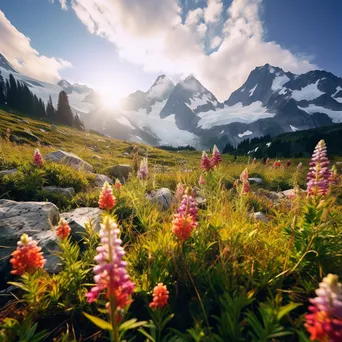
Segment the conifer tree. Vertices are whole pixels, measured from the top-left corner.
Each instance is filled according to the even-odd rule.
[[[5,104],[6,100],[6,94],[5,96],[6,92],[5,83],[1,73],[1,70],[0,73],[0,105],[3,104]]]
[[[74,125],[73,125],[76,129],[80,130],[84,130],[84,125],[82,121],[81,121],[79,116],[76,112],[76,115],[74,117]]]
[[[16,109],[18,109],[18,86],[16,81],[12,74],[10,74],[9,81],[7,84],[7,102],[8,106],[10,106]]]
[[[53,105],[51,96],[49,96],[49,99],[46,107],[46,111],[48,118],[52,121],[56,121],[56,111]]]
[[[62,90],[59,94],[58,104],[57,109],[57,121],[62,124],[69,126],[73,126],[73,114],[70,107],[68,97],[66,92]]]

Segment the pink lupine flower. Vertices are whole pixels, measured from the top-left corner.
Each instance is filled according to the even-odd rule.
[[[297,171],[301,170],[303,166],[302,162],[300,162],[297,166]]]
[[[140,167],[138,171],[137,175],[140,180],[146,180],[148,177],[148,160],[145,156],[141,161],[140,163]]]
[[[212,167],[216,167],[222,160],[222,157],[216,145],[214,145],[213,148],[212,156],[210,162],[211,160],[211,165]]]
[[[184,187],[182,183],[178,183],[176,189],[175,194],[175,198],[177,202],[180,202],[182,199],[185,191]]]
[[[270,158],[267,158],[265,162],[266,167],[268,164],[269,166],[270,160]]]
[[[329,170],[329,161],[327,157],[327,149],[324,140],[322,140],[317,144],[313,153],[311,161],[309,164],[310,168],[307,177],[307,192],[309,196],[327,195],[329,191],[329,181],[331,174]]]
[[[248,170],[247,168],[241,173],[240,178],[241,183],[242,181],[242,185],[241,194],[245,194],[250,192],[250,184],[248,179],[249,177]]]
[[[311,306],[309,308],[310,313],[305,316],[306,320],[305,326],[310,334],[310,340],[322,342],[338,342],[342,341],[342,285],[338,281],[338,275],[328,274],[319,285],[319,289],[316,290],[317,297],[310,299]]]
[[[110,301],[106,306],[111,314],[118,314],[118,311],[125,308],[131,301],[131,296],[134,290],[135,285],[130,279],[126,269],[127,262],[123,261],[123,257],[125,254],[124,250],[121,246],[122,241],[118,237],[120,231],[119,230],[115,222],[109,216],[105,216],[100,232],[101,243],[97,250],[98,254],[94,259],[97,263],[93,270],[95,274],[94,280],[96,284],[86,295],[89,303],[96,301],[102,292],[106,291],[105,298]]]
[[[106,180],[102,188],[101,194],[100,194],[98,203],[100,209],[105,209],[110,210],[115,206],[117,202],[116,198],[113,194],[113,192],[112,188]]]
[[[188,195],[190,189],[187,189],[184,196],[182,201],[177,211],[177,214],[175,214],[172,223],[172,232],[176,235],[178,239],[182,242],[189,238],[191,235],[192,231],[196,228],[197,224],[196,219],[197,221],[197,216],[198,210],[196,200],[190,195]]]
[[[206,152],[204,151],[203,150],[201,161],[200,167],[202,170],[207,171],[211,170],[213,166],[212,165],[211,161],[208,156]]]
[[[205,178],[203,174],[201,174],[199,180],[199,185],[205,185],[206,183],[206,182]]]
[[[43,158],[38,148],[36,148],[33,155],[33,161],[34,165],[36,165],[38,167],[42,167],[43,165]]]
[[[257,160],[254,156],[252,163],[254,166],[257,162]]]

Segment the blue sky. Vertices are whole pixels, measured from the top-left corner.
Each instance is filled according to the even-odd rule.
[[[118,0],[119,7],[113,8],[113,13],[120,13],[108,27],[106,20],[112,20],[113,15],[106,17],[106,0],[101,0],[105,9],[97,13],[93,7],[85,8],[83,0],[74,0],[77,6],[71,6],[71,1],[66,1],[67,10],[63,10],[59,1],[39,0],[1,0],[0,9],[15,29],[30,39],[29,46],[37,51],[38,57],[45,56],[55,60],[45,65],[42,57],[38,62],[34,60],[35,56],[25,59],[30,54],[21,50],[13,37],[11,50],[3,44],[0,49],[13,64],[20,59],[25,62],[22,70],[50,81],[57,77],[90,85],[109,94],[116,93],[120,96],[138,89],[146,90],[161,72],[168,74],[176,80],[188,73],[193,73],[216,94],[224,98],[244,81],[253,67],[269,62],[295,72],[304,72],[316,67],[325,69],[342,77],[342,46],[340,42],[342,1],[338,0],[323,1],[319,0],[233,0],[234,4],[226,0],[188,0],[177,4],[177,0],[163,0],[163,7],[160,0],[146,0],[147,6],[141,8],[142,0]],[[40,73],[37,68],[51,69],[51,75]],[[72,64],[69,68],[66,62],[59,62],[59,58]],[[80,21],[85,12],[86,18]]]

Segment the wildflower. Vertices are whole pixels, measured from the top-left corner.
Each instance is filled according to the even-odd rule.
[[[270,158],[267,158],[265,162],[266,167],[268,164],[269,166],[270,160]]]
[[[100,295],[102,291],[106,290],[106,299],[110,301],[106,305],[111,314],[117,314],[119,310],[124,309],[132,301],[131,296],[134,290],[135,285],[130,279],[126,269],[127,263],[123,261],[123,257],[125,254],[124,250],[121,246],[122,241],[118,237],[120,231],[119,230],[115,222],[107,215],[102,223],[100,232],[101,244],[97,248],[98,255],[94,259],[98,264],[93,268],[95,275],[94,280],[96,284],[86,295],[89,303],[96,301]]]
[[[106,180],[103,186],[101,194],[100,194],[98,203],[100,209],[106,209],[110,210],[115,206],[117,202],[115,196],[114,197],[112,188]]]
[[[154,287],[153,292],[153,299],[151,303],[149,305],[150,308],[152,308],[156,309],[165,307],[168,303],[169,295],[169,291],[168,291],[166,286],[162,283],[158,283],[157,286]]]
[[[222,160],[222,157],[216,145],[214,145],[211,159],[210,162],[211,160],[211,165],[212,167],[216,167]],[[203,159],[203,156],[202,157]]]
[[[122,186],[122,185],[119,179],[117,178],[116,177],[115,184],[114,185],[115,189],[120,190]]]
[[[12,129],[8,128],[7,127],[5,135],[7,140],[9,141],[10,140],[11,130]]]
[[[61,219],[57,228],[56,229],[56,234],[59,238],[63,240],[67,238],[69,236],[71,229],[66,220],[62,219]]]
[[[275,168],[277,168],[281,167],[281,163],[280,160],[276,160],[273,164],[274,169]]]
[[[211,161],[208,156],[206,152],[204,150],[202,154],[200,168],[205,171],[207,171],[211,170],[213,166],[212,165]]]
[[[254,156],[252,163],[254,166],[257,162],[257,160]]]
[[[241,173],[240,178],[241,183],[242,181],[242,185],[241,194],[245,194],[250,192],[250,184],[248,179],[249,177],[248,170],[247,168]]]
[[[196,200],[190,195],[185,194],[177,211],[179,213],[177,214],[185,215],[189,214],[193,219],[195,222],[197,218],[198,209]],[[189,189],[187,189],[186,193],[188,193]]]
[[[310,299],[312,306],[309,306],[310,313],[305,316],[306,320],[305,326],[310,334],[310,340],[315,340],[325,342],[337,342],[342,341],[342,285],[338,281],[338,275],[328,274],[319,285],[319,289],[316,290],[317,297]]]
[[[185,190],[184,187],[182,183],[178,183],[176,189],[175,193],[175,197],[178,203],[179,202],[182,200]]]
[[[13,269],[10,273],[17,275],[21,275],[27,272],[32,272],[38,268],[43,268],[45,264],[46,260],[45,260],[41,251],[41,247],[37,247],[37,242],[30,237],[26,234],[23,234],[20,239],[17,243],[17,248],[11,255],[12,257],[10,261],[12,265]]]
[[[143,158],[140,164],[140,167],[137,174],[139,179],[142,180],[146,180],[148,177],[148,160],[145,156],[145,158]]]
[[[303,165],[301,161],[297,166],[297,171],[301,170]]]
[[[172,223],[172,231],[180,241],[184,241],[188,239],[191,235],[192,231],[196,228],[197,224],[190,215],[186,214],[188,215],[175,214]]]
[[[307,192],[309,196],[326,195],[329,191],[329,180],[331,175],[329,169],[329,161],[327,157],[327,149],[324,140],[322,140],[317,144],[312,157],[311,161],[309,164],[310,168],[307,177]]]
[[[199,180],[199,185],[205,185],[206,183],[206,182],[205,178],[203,174],[201,174]]]
[[[177,237],[180,241],[184,241],[190,237],[193,230],[196,228],[197,224],[196,219],[197,221],[197,216],[198,210],[196,200],[190,195],[188,195],[190,189],[187,189],[184,196],[182,201],[177,211],[177,214],[175,214],[172,223],[172,231]]]
[[[43,164],[43,158],[38,148],[36,148],[33,155],[33,162],[37,167],[41,167]]]

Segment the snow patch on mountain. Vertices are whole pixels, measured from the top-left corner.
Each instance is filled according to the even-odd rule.
[[[253,134],[253,132],[249,130],[246,131],[237,135],[241,138],[245,136],[247,136]]]
[[[335,93],[333,94],[332,95],[332,96],[334,99],[335,100],[340,103],[342,103],[342,97],[337,97],[336,99],[335,96],[340,90],[341,92],[342,88],[341,86],[337,86],[336,89]]]
[[[333,121],[335,123],[341,123],[342,121],[342,111],[334,111],[334,110],[319,106],[312,104],[310,104],[310,105],[306,107],[302,107],[298,106],[299,109],[302,110],[311,115],[314,113],[324,113],[328,115]]]
[[[279,72],[274,79],[272,83],[271,89],[274,91],[277,91],[283,88],[283,85],[289,81],[291,80],[284,74],[285,75],[279,75]]]
[[[117,120],[118,122],[133,129],[134,131],[135,129],[135,128],[125,116],[122,116],[118,119]]]
[[[291,130],[294,132],[298,131],[299,129],[294,126],[290,125]]]
[[[211,101],[210,97],[206,94],[196,93],[194,94],[194,98],[190,98],[190,104],[185,103],[190,109],[194,111],[195,110],[199,107],[204,105]],[[215,104],[213,105],[217,105],[217,102],[215,101],[214,100]]]
[[[292,93],[292,98],[298,101],[306,100],[309,101],[313,100],[324,94],[324,93],[317,88],[318,84],[320,80],[318,80],[314,83],[308,85],[304,87],[299,90],[293,90]]]
[[[166,96],[174,86],[173,82],[167,77],[164,75],[160,75],[152,87],[148,90],[147,94],[147,98],[149,99],[158,98],[164,98],[165,94]]]
[[[253,88],[249,91],[250,97],[253,96],[255,90],[258,85],[257,83],[254,87],[255,88]]]
[[[256,101],[247,106],[243,106],[241,102],[238,103],[232,106],[225,106],[224,108],[197,114],[200,119],[198,126],[204,129],[208,129],[216,126],[225,125],[233,122],[250,123],[262,118],[271,118],[275,116],[275,113],[268,113],[266,108],[262,106],[262,101]]]
[[[270,142],[269,142],[265,144],[267,145],[265,146],[270,147],[272,143]]]

